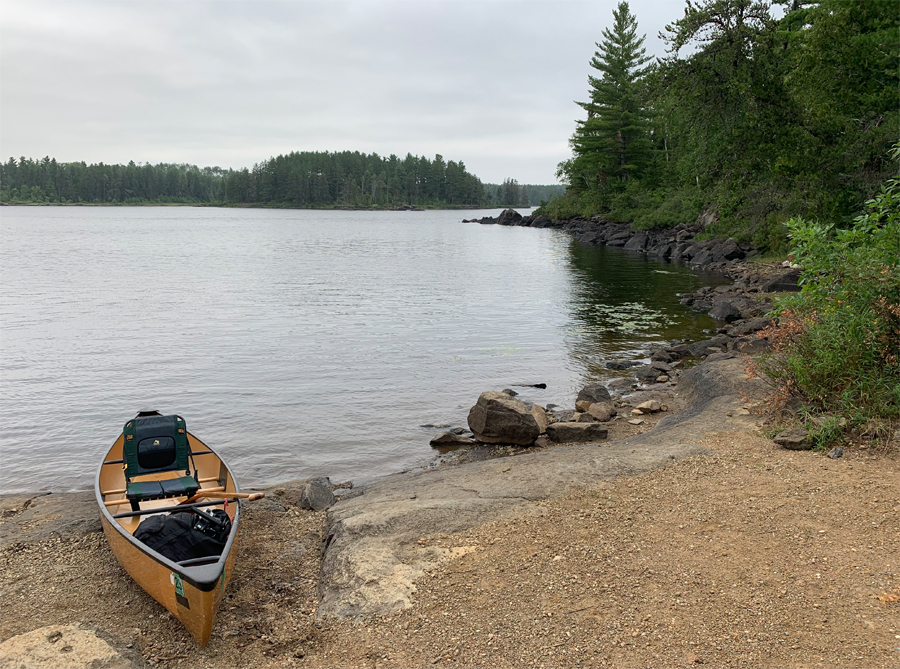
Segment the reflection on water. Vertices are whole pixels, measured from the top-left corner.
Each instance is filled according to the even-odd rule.
[[[701,330],[715,327],[712,318],[683,308],[675,297],[677,293],[694,291],[704,285],[715,285],[727,281],[722,275],[696,272],[684,266],[663,262],[613,248],[585,245],[572,239],[568,247],[569,267],[573,278],[567,306],[573,323],[565,339],[569,354],[583,368],[585,381],[601,380],[611,374],[603,364],[610,359],[639,356],[647,346],[695,337]]]

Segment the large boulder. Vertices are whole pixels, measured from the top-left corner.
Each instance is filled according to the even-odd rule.
[[[524,403],[504,393],[490,391],[481,394],[476,404],[471,409],[468,416],[468,424],[476,439],[481,442],[523,445],[531,445],[541,432],[538,422]]]
[[[576,401],[587,401],[591,403],[602,402],[611,402],[611,397],[609,392],[603,384],[596,383],[584,387],[578,394]]]
[[[721,298],[714,303],[713,309],[709,311],[709,316],[716,320],[730,322],[740,319],[742,316],[740,309],[736,306],[730,298]]]
[[[799,283],[800,273],[800,269],[795,269],[771,279],[761,287],[761,291],[766,293],[773,292],[798,292],[800,289]]]
[[[608,429],[597,422],[561,422],[550,425],[547,430],[548,437],[553,441],[559,443],[574,443],[595,441],[606,439],[608,434]]]
[[[515,225],[522,221],[523,216],[513,209],[509,208],[504,210],[498,217],[497,222],[500,225]]]
[[[646,248],[649,238],[648,234],[641,232],[639,232],[632,237],[624,246],[624,250],[635,251],[642,251]]]

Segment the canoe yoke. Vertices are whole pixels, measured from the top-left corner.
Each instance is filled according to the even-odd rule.
[[[185,421],[178,415],[164,416],[157,415],[139,416],[127,422],[123,429],[123,458],[125,467],[126,497],[131,503],[132,510],[137,511],[141,501],[194,495],[200,487],[195,463],[193,477],[190,471],[190,463],[193,459],[188,440]],[[131,479],[144,475],[183,471],[184,475],[162,480],[136,481]]]

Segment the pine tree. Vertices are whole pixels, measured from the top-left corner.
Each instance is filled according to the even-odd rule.
[[[602,76],[589,76],[590,90],[590,102],[577,102],[587,113],[587,120],[580,121],[570,142],[576,156],[562,168],[574,189],[581,190],[599,187],[609,180],[623,184],[631,177],[638,176],[650,158],[651,148],[648,113],[642,102],[644,81],[651,68],[645,65],[651,60],[643,46],[645,36],[637,38],[637,20],[630,12],[628,3],[622,1],[613,13],[614,25],[602,31],[602,38],[590,63]]]

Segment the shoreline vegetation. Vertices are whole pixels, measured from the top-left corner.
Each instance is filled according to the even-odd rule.
[[[631,13],[627,2],[620,2],[596,46],[586,102],[578,102],[583,114],[569,140],[574,156],[558,165],[558,178],[569,185],[565,195],[546,202],[538,212],[556,220],[598,216],[643,230],[667,228],[705,216],[709,236],[752,242],[766,251],[787,253],[791,244],[789,220],[797,216],[847,227],[886,180],[897,175],[900,162],[889,150],[897,141],[900,122],[897,93],[900,77],[900,26],[894,0],[841,0],[799,1],[701,0],[689,3],[661,33],[667,56],[653,60],[646,55],[637,17]],[[772,6],[781,5],[783,16],[777,18]]]

